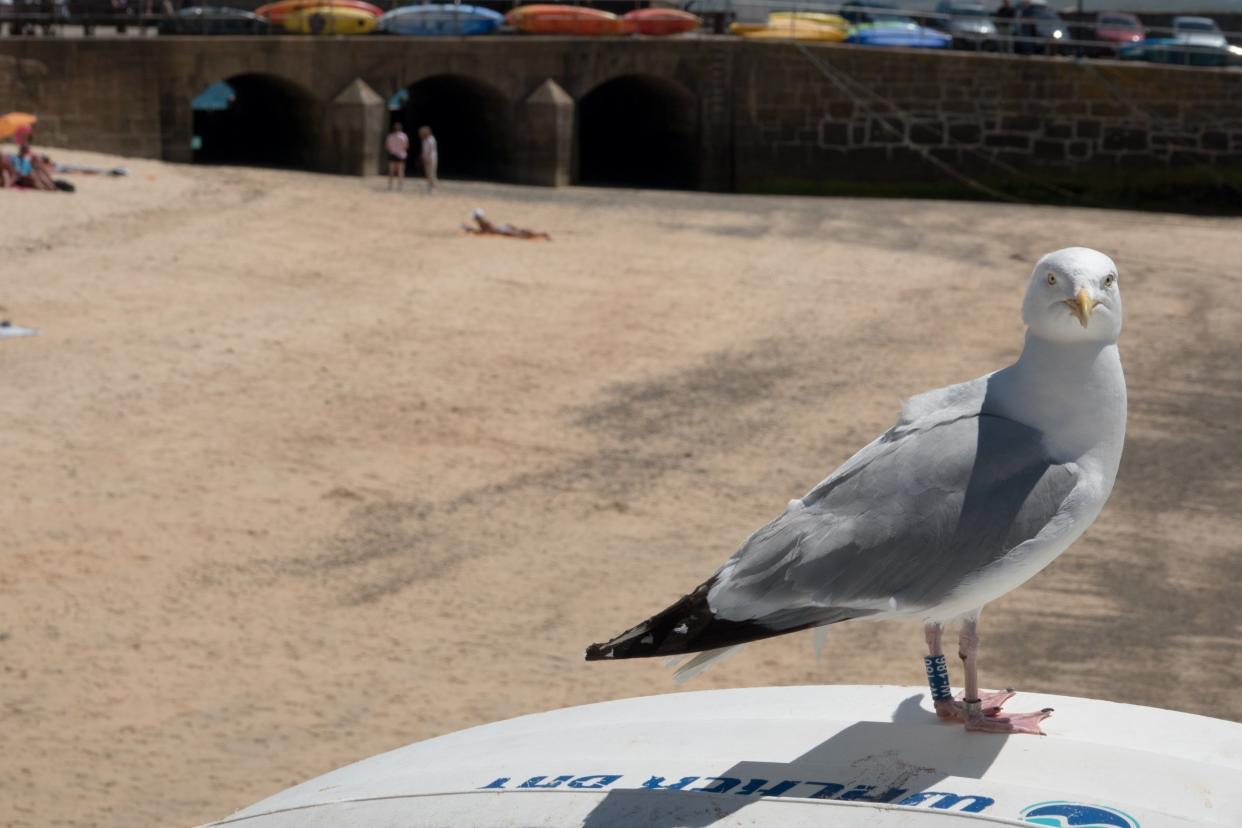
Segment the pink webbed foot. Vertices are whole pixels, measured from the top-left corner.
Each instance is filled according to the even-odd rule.
[[[1039,724],[1053,713],[1051,707],[1034,713],[1013,713],[986,715],[982,712],[968,713],[965,718],[965,730],[991,733],[1045,735]]]
[[[980,691],[980,707],[984,717],[993,717],[999,714],[1003,705],[1016,693],[1013,689],[1007,689],[1003,691]],[[966,720],[963,701],[964,693],[959,693],[955,699],[949,700],[939,700],[934,703],[937,714],[942,720],[962,722]]]

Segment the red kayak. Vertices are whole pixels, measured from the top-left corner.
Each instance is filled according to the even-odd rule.
[[[265,18],[275,24],[282,24],[287,16],[296,11],[307,8],[318,7],[338,7],[355,9],[367,12],[377,17],[383,14],[383,10],[376,6],[363,0],[280,0],[257,8],[254,13]]]
[[[629,22],[632,30],[643,35],[659,36],[679,34],[695,30],[701,25],[701,19],[695,15],[681,10],[665,8],[645,8],[624,13],[622,20]]]
[[[555,4],[533,4],[515,8],[506,15],[507,23],[520,31],[533,34],[560,34],[592,36],[626,34],[632,31],[631,24],[611,13],[590,8]]]

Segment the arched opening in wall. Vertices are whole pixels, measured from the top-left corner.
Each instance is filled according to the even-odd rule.
[[[484,83],[462,75],[438,75],[418,81],[390,98],[390,120],[400,122],[411,141],[407,175],[421,174],[420,149],[418,131],[421,126],[429,127],[436,139],[439,177],[504,181],[512,179],[512,107],[501,92]]]
[[[585,184],[681,189],[693,189],[698,182],[699,122],[697,101],[692,94],[671,81],[648,76],[630,75],[612,79],[598,86],[578,102],[578,146],[579,182]]]
[[[233,164],[310,169],[316,166],[316,146],[321,117],[321,105],[308,93],[290,81],[264,74],[242,74],[211,84],[192,101],[193,129],[193,160],[198,163]]]

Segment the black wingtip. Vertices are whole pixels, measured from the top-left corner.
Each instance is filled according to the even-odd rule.
[[[585,652],[585,660],[590,661],[676,655],[698,650],[693,633],[710,624],[713,614],[707,604],[707,594],[712,582],[707,582],[658,614],[605,642],[590,645]]]
[[[711,579],[658,614],[608,641],[588,647],[584,656],[589,661],[673,656],[710,650],[774,636],[792,630],[758,621],[731,621],[719,618],[708,604],[708,595],[714,583]]]
[[[584,656],[586,661],[594,661],[603,660],[612,657],[611,652],[606,643],[595,643],[587,647]]]
[[[585,652],[585,660],[594,661],[681,655],[732,646],[826,624],[835,623],[872,614],[873,610],[858,610],[847,608],[827,608],[814,614],[771,615],[761,619],[731,621],[717,617],[708,603],[707,596],[714,583],[714,579],[703,584],[660,613],[606,642],[589,645]]]

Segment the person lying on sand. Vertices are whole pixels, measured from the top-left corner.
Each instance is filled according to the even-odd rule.
[[[130,175],[126,167],[119,167],[107,168],[74,164],[67,164],[55,163],[54,168],[55,173],[68,174],[97,175],[105,175],[115,177],[121,177]]]
[[[515,227],[509,224],[496,225],[486,218],[483,209],[475,208],[472,213],[472,217],[477,224],[477,228],[467,225],[463,225],[463,229],[468,233],[479,235],[499,235],[525,239],[533,239],[552,240],[547,232],[541,232]]]

